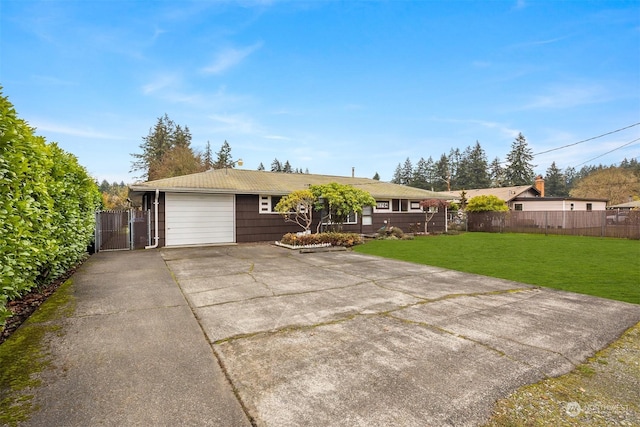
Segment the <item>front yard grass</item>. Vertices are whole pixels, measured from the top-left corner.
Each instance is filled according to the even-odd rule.
[[[526,234],[464,233],[457,235],[420,236],[412,240],[375,240],[353,248],[357,252],[511,280],[524,283],[640,304],[640,242],[636,240],[574,236]]]

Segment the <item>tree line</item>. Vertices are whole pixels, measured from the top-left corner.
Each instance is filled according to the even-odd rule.
[[[218,152],[213,152],[208,140],[203,151],[192,148],[192,136],[188,127],[177,124],[166,114],[158,118],[156,124],[150,129],[148,134],[140,145],[141,152],[131,154],[133,158],[131,172],[140,172],[141,174],[138,178],[149,181],[207,171],[213,169],[234,168],[238,162],[233,159],[229,143],[225,140]],[[271,171],[289,173],[303,173],[301,169],[293,169],[288,160],[282,164],[277,158],[271,163]],[[266,170],[261,162],[257,170]],[[304,173],[309,173],[307,169]]]
[[[490,161],[479,142],[462,150],[456,148],[444,153],[436,161],[431,155],[428,159],[420,158],[415,164],[408,158],[396,168],[390,182],[435,191],[440,191],[513,186],[533,184],[535,177],[533,161],[534,156],[524,135],[520,133],[514,140],[503,162],[497,157]],[[229,143],[225,141],[217,152],[213,153],[209,140],[202,152],[193,148],[191,134],[187,126],[178,125],[166,115],[159,118],[140,145],[141,152],[133,154],[132,171],[139,171],[143,180],[154,180],[206,171],[211,169],[232,168],[236,166]],[[608,199],[613,204],[627,201],[629,196],[640,197],[640,165],[636,159],[625,160],[618,166],[584,166],[580,169],[568,167],[563,170],[553,162],[545,172],[545,197],[584,197]],[[118,188],[112,186],[103,196],[105,207],[118,209],[126,200],[126,194]],[[270,171],[286,173],[309,173],[308,169],[294,168],[288,160],[282,162],[276,158],[270,164]],[[261,161],[256,169],[267,170]],[[376,173],[373,179],[381,178]]]
[[[443,153],[438,160],[420,158],[414,165],[408,157],[403,164],[397,165],[391,182],[434,191],[452,191],[471,189],[525,185],[533,184],[535,177],[532,151],[529,147],[525,137],[520,133],[513,142],[504,162],[498,156],[489,162],[486,154],[479,142],[462,150],[458,149],[451,149],[449,154]],[[545,197],[581,197],[608,198],[612,203],[625,201],[631,196],[640,196],[640,164],[636,159],[624,160],[618,165],[592,165],[584,166],[580,169],[569,167],[563,170],[554,162],[548,167],[544,176],[545,182]]]

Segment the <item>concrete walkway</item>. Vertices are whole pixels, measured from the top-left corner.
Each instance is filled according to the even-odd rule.
[[[75,313],[65,321],[63,331],[50,339],[52,366],[42,374],[42,386],[34,391],[34,405],[40,407],[24,425],[39,426],[246,426],[250,424],[190,308],[157,250],[129,252],[103,252],[91,257],[72,278],[76,306]]]
[[[74,315],[65,321],[64,332],[51,339],[52,368],[43,373],[43,386],[35,390],[35,403],[41,407],[25,425],[87,426],[96,425],[289,426],[479,426],[489,417],[494,401],[525,384],[565,373],[619,336],[625,330],[640,321],[640,306],[524,285],[518,283],[357,254],[352,252],[300,253],[267,245],[236,246],[105,253],[94,256],[73,277],[77,305]]]

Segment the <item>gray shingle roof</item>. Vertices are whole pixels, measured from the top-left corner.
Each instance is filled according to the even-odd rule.
[[[160,191],[247,194],[284,195],[297,190],[306,189],[310,185],[327,184],[333,182],[349,185],[367,191],[375,198],[395,198],[419,200],[430,198],[447,199],[445,195],[421,189],[364,178],[309,174],[283,173],[229,168],[212,170],[199,173],[134,184],[130,186],[132,192],[144,192],[159,189]]]
[[[475,196],[488,195],[493,195],[507,202],[517,197],[528,196],[532,197],[535,195],[539,195],[539,191],[532,185],[524,185],[522,186],[504,187],[488,188],[464,190],[466,199],[468,200]],[[445,192],[438,192],[442,195],[446,195],[451,198],[460,198],[462,189],[457,191]]]

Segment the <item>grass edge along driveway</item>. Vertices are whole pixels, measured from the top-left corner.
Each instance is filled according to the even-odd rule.
[[[636,240],[574,236],[526,234],[464,233],[455,235],[419,236],[412,240],[374,240],[353,248],[357,252],[494,277],[540,286],[633,303],[640,304],[640,242]]]

